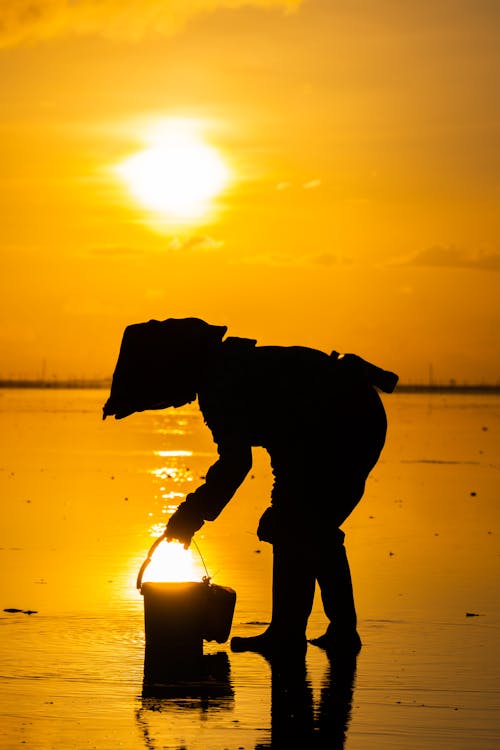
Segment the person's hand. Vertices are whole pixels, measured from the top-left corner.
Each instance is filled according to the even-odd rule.
[[[183,544],[185,549],[188,549],[195,532],[199,530],[204,523],[204,519],[200,515],[199,511],[195,510],[189,503],[185,501],[179,505],[177,509],[168,522],[165,533],[166,541],[178,540]]]

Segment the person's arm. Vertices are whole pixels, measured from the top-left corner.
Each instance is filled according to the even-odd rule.
[[[250,445],[232,443],[218,446],[219,459],[209,469],[206,475],[205,482],[194,491],[187,496],[186,501],[198,510],[205,520],[214,521],[235,493],[246,477],[252,465],[252,454]]]
[[[248,473],[252,465],[252,454],[250,445],[233,441],[227,441],[218,445],[219,459],[209,469],[204,483],[193,492],[188,494],[185,501],[180,505],[169,521],[165,532],[167,539],[179,539],[187,548],[193,535],[203,524],[205,520],[214,520],[227,504],[243,481]]]

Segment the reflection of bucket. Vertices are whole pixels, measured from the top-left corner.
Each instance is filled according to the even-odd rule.
[[[158,679],[162,676],[183,673],[199,666],[203,653],[203,639],[216,641],[222,643],[228,639],[231,627],[236,598],[235,590],[210,583],[207,579],[200,582],[142,582],[142,575],[162,537],[154,543],[140,571],[136,585],[144,597],[144,613],[146,644],[145,674]]]

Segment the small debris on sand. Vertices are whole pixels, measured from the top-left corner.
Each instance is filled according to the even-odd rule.
[[[465,614],[466,617],[479,617],[480,615],[479,613],[467,612]]]

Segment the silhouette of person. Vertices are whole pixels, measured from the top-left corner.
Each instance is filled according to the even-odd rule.
[[[256,636],[232,639],[231,646],[234,651],[253,650],[268,656],[306,651],[306,630],[317,580],[329,626],[323,635],[311,642],[328,650],[359,651],[360,643],[349,567],[340,527],[363,496],[366,478],[377,461],[386,439],[386,414],[375,387],[390,393],[399,378],[351,354],[340,356],[305,347],[256,346],[255,340],[225,336],[226,326],[213,326],[197,318],[171,319],[129,325],[125,330],[109,396],[103,410],[103,418],[113,414],[118,420],[137,411],[182,406],[198,398],[199,407],[217,445],[219,458],[207,472],[205,482],[186,497],[169,520],[165,533],[167,540],[178,539],[188,547],[195,532],[206,522],[216,519],[246,477],[252,465],[252,446],[262,446],[269,452],[274,479],[270,505],[259,522],[258,537],[273,544],[272,621],[265,632]]]

